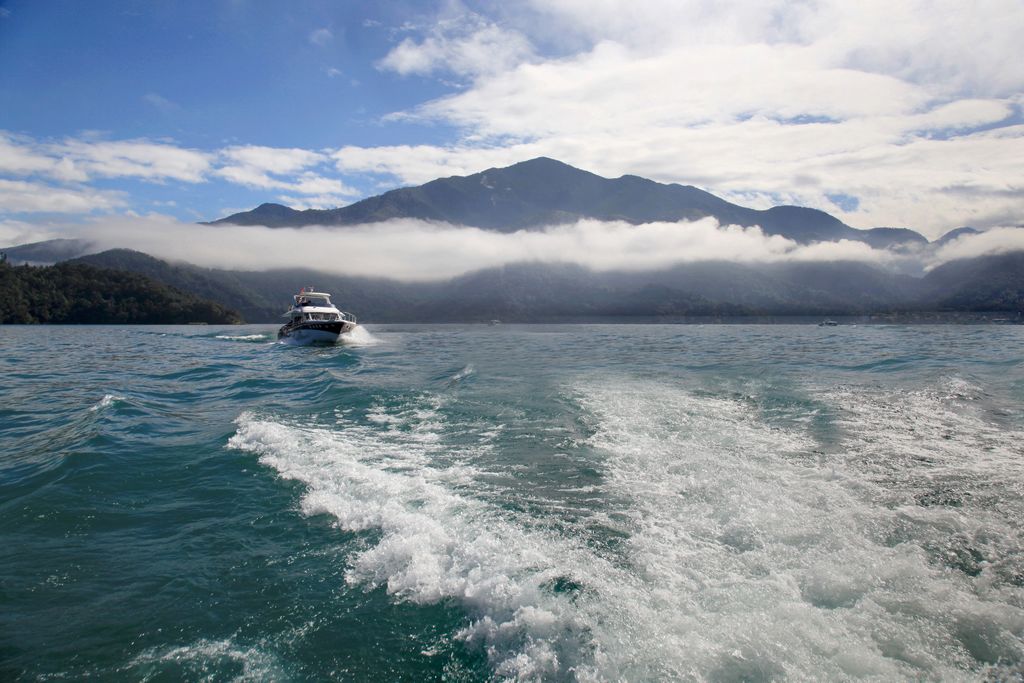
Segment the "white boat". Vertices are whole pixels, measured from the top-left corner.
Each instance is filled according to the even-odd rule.
[[[293,306],[283,315],[290,320],[278,330],[278,339],[282,342],[299,345],[305,345],[317,343],[336,343],[340,335],[352,331],[357,325],[357,319],[353,315],[339,310],[330,300],[330,294],[315,291],[311,288],[304,288],[297,294],[293,296],[294,301]]]
[[[839,323],[830,319],[826,319],[819,323],[818,322],[818,326],[825,327],[839,326]]]

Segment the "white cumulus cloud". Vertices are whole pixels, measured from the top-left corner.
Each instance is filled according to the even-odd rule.
[[[416,74],[421,75],[444,72],[467,76],[497,73],[514,67],[532,57],[533,50],[528,39],[520,33],[486,21],[478,15],[467,13],[453,18],[441,19],[434,23],[427,35],[420,39],[407,37],[378,63],[379,68],[394,71],[402,75]]]

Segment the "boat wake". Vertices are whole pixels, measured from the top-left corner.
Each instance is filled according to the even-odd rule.
[[[708,679],[712,680],[960,678],[967,674],[1008,677],[1024,663],[1024,597],[1020,515],[1021,472],[1013,468],[1003,481],[978,476],[977,442],[942,438],[967,418],[940,393],[900,395],[915,423],[887,418],[883,407],[901,405],[895,396],[861,388],[839,388],[813,398],[830,406],[837,417],[838,441],[826,450],[800,421],[775,424],[749,399],[700,394],[670,386],[607,377],[566,388],[566,401],[577,407],[590,432],[568,448],[600,474],[599,485],[577,503],[594,502],[589,514],[570,521],[552,518],[561,503],[532,508],[498,503],[492,465],[506,447],[494,425],[460,418],[459,396],[426,394],[373,405],[361,414],[339,413],[336,425],[312,428],[271,416],[244,413],[228,446],[254,453],[282,477],[306,484],[301,506],[305,515],[331,514],[342,529],[365,536],[349,557],[345,580],[349,588],[384,588],[394,599],[423,604],[454,602],[468,618],[455,637],[483,649],[497,678],[602,680]],[[920,498],[926,482],[959,481],[989,492],[966,501],[927,505]],[[1015,453],[1014,438],[973,424],[996,465]],[[919,461],[915,444],[942,461],[939,472]],[[509,479],[508,500],[512,501],[528,472]],[[897,465],[878,473],[888,452]]]
[[[268,342],[273,340],[274,336],[269,333],[263,333],[261,334],[237,335],[232,335],[218,334],[213,338],[224,340],[243,342]]]
[[[395,598],[422,604],[455,599],[473,619],[456,637],[482,645],[489,653],[498,676],[536,678],[585,664],[580,657],[590,649],[589,629],[573,608],[570,595],[555,590],[559,584],[582,582],[583,576],[572,577],[569,567],[585,568],[597,560],[569,542],[544,533],[527,531],[503,511],[457,490],[473,481],[474,469],[459,459],[441,467],[433,466],[434,456],[445,448],[435,428],[420,429],[409,421],[428,423],[440,416],[429,404],[370,417],[385,428],[350,425],[342,432],[326,429],[304,429],[244,414],[228,446],[258,452],[262,463],[277,470],[283,477],[304,482],[309,488],[301,503],[305,515],[332,514],[343,529],[354,532],[378,531],[379,541],[351,558],[345,580],[351,585],[386,588]]]

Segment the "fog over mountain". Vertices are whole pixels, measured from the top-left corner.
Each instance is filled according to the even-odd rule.
[[[1007,228],[966,235],[942,244],[916,244],[894,249],[879,249],[857,240],[801,244],[778,235],[765,235],[758,227],[720,226],[711,218],[688,222],[633,225],[622,221],[608,222],[587,219],[543,229],[502,233],[476,228],[410,219],[396,219],[382,223],[344,227],[269,228],[261,226],[210,226],[182,223],[160,216],[149,217],[108,219],[78,228],[76,241],[62,241],[7,249],[12,260],[45,263],[114,248],[131,248],[166,260],[186,262],[205,267],[248,270],[308,268],[323,272],[408,281],[438,281],[483,269],[524,262],[574,264],[598,271],[642,272],[709,260],[735,263],[832,262],[862,262],[918,276],[931,267],[951,260],[1024,249],[1024,230]]]
[[[707,260],[747,263],[795,261],[852,261],[872,263],[917,273],[951,258],[997,252],[1021,247],[1017,232],[990,231],[970,249],[964,244],[979,234],[971,228],[958,228],[931,245],[916,231],[900,228],[854,229],[823,211],[785,205],[762,211],[736,205],[694,187],[662,184],[631,175],[610,180],[547,158],[540,158],[467,176],[438,179],[420,186],[395,190],[338,209],[298,211],[272,203],[207,224],[182,223],[160,215],[105,218],[67,230],[78,242],[53,242],[53,261],[110,248],[130,248],[163,258],[211,267],[254,269],[309,267],[328,272],[409,280],[439,280],[478,270],[518,262],[566,262],[597,270],[642,271]],[[44,252],[23,249],[11,255],[28,261],[45,262]]]
[[[306,284],[329,285],[353,305],[381,319],[476,319],[489,316],[523,320],[576,315],[677,315],[862,313],[895,310],[1020,308],[1024,274],[1016,256],[1024,252],[1024,230],[1012,227],[983,231],[960,227],[931,243],[911,229],[856,230],[826,213],[800,207],[781,207],[760,211],[734,205],[696,188],[656,183],[631,176],[609,180],[546,158],[394,191],[331,211],[299,211],[271,204],[209,224],[183,223],[160,215],[107,218],[70,229],[65,238],[7,249],[11,262],[47,263],[83,256],[86,263],[137,272],[241,310],[248,320],[269,320],[294,288]]]

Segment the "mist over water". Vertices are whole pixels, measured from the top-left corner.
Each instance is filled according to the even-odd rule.
[[[597,272],[653,272],[684,264],[721,261],[748,264],[857,262],[916,275],[951,260],[1024,250],[1024,229],[997,227],[978,234],[967,234],[944,245],[904,245],[894,249],[874,248],[863,242],[847,240],[801,244],[780,235],[765,234],[760,227],[719,224],[713,217],[687,221],[634,224],[623,221],[580,220],[507,233],[442,222],[405,219],[346,226],[307,226],[302,228],[226,225],[210,226],[176,221],[162,215],[110,217],[83,225],[76,223],[61,230],[59,235],[88,242],[93,250],[129,248],[172,262],[185,262],[204,267],[262,271],[286,268],[305,268],[327,273],[411,281],[441,281],[480,270],[520,263],[575,264]],[[295,250],[295,244],[317,243],[317,250]],[[55,235],[37,235],[41,240]]]
[[[0,617],[0,671],[16,675],[145,679],[680,680],[1005,680],[1024,673],[1024,335],[1019,327],[502,325],[496,326],[375,326],[333,348],[294,348],[275,344],[273,328],[3,328],[0,339],[8,385],[0,412],[3,580],[8,607]]]

